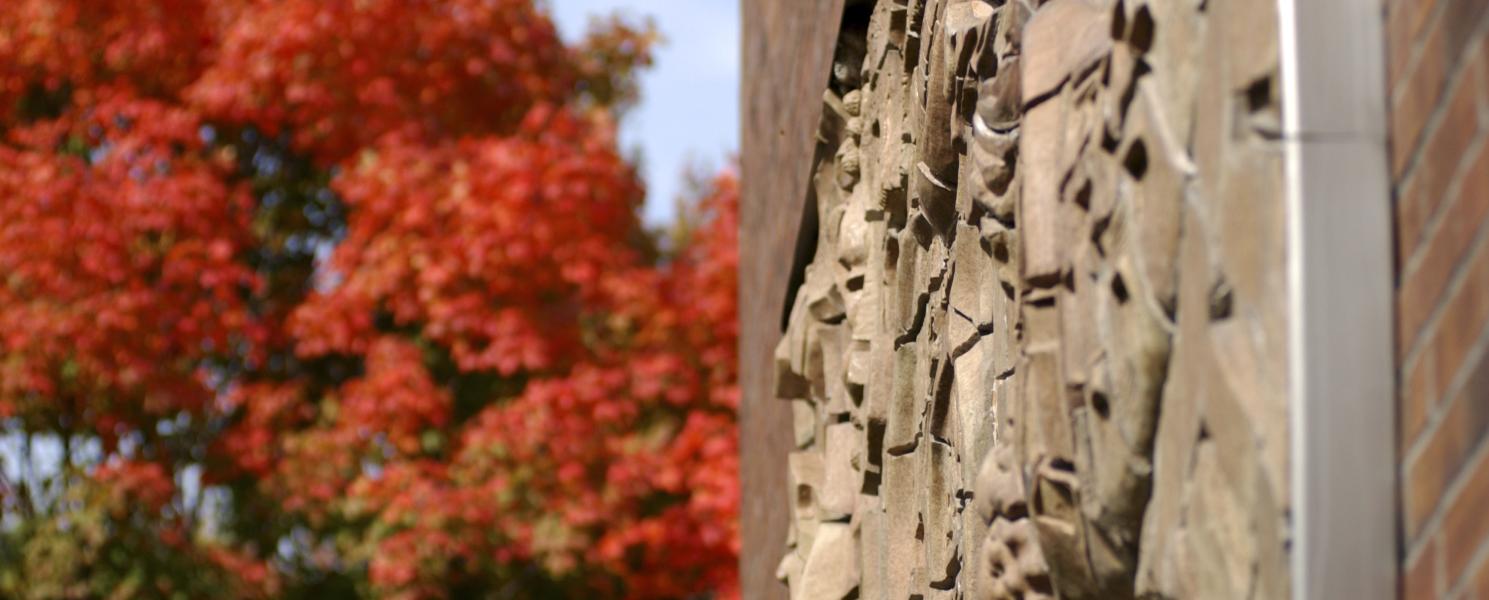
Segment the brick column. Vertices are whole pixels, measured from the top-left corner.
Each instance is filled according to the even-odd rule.
[[[1489,444],[1484,444],[1489,425],[1489,241],[1489,99],[1489,3],[1482,0],[1389,0],[1387,4],[1387,46],[1396,255],[1396,352],[1399,380],[1399,436],[1403,593],[1404,598],[1489,597]]]

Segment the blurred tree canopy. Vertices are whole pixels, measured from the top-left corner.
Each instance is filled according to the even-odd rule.
[[[473,598],[692,598],[737,596],[736,180],[728,172],[703,185],[686,243],[662,244],[637,218],[645,187],[615,143],[615,115],[635,99],[634,73],[648,64],[656,34],[649,25],[600,20],[582,44],[566,45],[535,0],[13,0],[0,7],[0,480],[0,596],[21,598]]]

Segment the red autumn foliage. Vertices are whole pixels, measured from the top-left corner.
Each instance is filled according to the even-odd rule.
[[[579,45],[566,45],[534,0],[169,0],[20,0],[0,8],[0,437],[54,441],[63,456],[52,474],[15,483],[0,474],[0,508],[18,528],[0,529],[0,596],[133,590],[138,595],[439,598],[502,590],[538,597],[737,597],[736,283],[738,183],[726,173],[700,193],[700,223],[673,252],[663,254],[637,217],[644,186],[617,147],[613,122],[636,92],[630,73],[649,63],[654,32],[611,20]],[[77,494],[36,494],[39,485]]]
[[[189,111],[104,90],[96,104],[74,108],[60,118],[14,129],[0,151],[0,271],[0,332],[5,360],[0,362],[0,413],[58,414],[94,424],[109,446],[114,436],[102,424],[200,410],[212,394],[196,372],[207,355],[257,335],[242,296],[255,282],[254,272],[239,260],[252,241],[249,230],[251,197],[225,178],[228,169],[203,151],[197,135],[198,121]],[[91,396],[111,400],[106,405],[89,407],[78,404]]]
[[[270,134],[289,132],[298,148],[327,163],[343,159],[387,133],[396,131],[438,138],[505,131],[538,102],[564,100],[571,92],[575,71],[551,21],[529,0],[245,0],[240,13],[224,30],[217,59],[191,87],[190,96],[207,113],[227,120],[251,123]]]
[[[509,137],[463,139],[430,147],[393,136],[369,151],[332,184],[351,210],[346,237],[338,246],[330,264],[343,283],[301,306],[293,320],[302,356],[365,351],[373,329],[366,312],[346,311],[345,306],[382,307],[397,324],[420,326],[422,335],[449,348],[462,371],[496,370],[503,374],[548,368],[575,351],[579,314],[594,295],[601,273],[635,262],[625,244],[636,231],[635,208],[641,193],[629,166],[618,156],[607,124],[538,106]]]
[[[97,86],[127,87],[150,96],[174,97],[183,87],[197,78],[215,44],[217,33],[211,13],[214,4],[232,4],[236,0],[134,0],[122,3],[116,0],[9,0],[0,11],[0,100],[0,116],[10,124],[26,109],[35,110],[42,99],[71,89],[85,105],[102,99],[91,94]]]
[[[174,482],[161,464],[150,462],[137,462],[124,459],[103,464],[96,471],[93,478],[110,492],[109,506],[115,511],[121,513],[128,510],[141,510],[151,513],[159,513],[176,493]]]

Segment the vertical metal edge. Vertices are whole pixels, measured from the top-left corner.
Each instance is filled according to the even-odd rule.
[[[1387,149],[1382,16],[1373,3],[1344,0],[1278,0],[1284,131],[1289,290],[1289,400],[1292,502],[1292,596],[1297,599],[1323,598],[1384,599],[1397,596],[1395,404],[1390,195]]]
[[[1304,377],[1306,363],[1304,358],[1305,337],[1303,331],[1303,275],[1301,255],[1302,241],[1301,214],[1302,210],[1301,159],[1298,144],[1300,95],[1295,0],[1277,0],[1281,89],[1283,106],[1284,182],[1286,226],[1288,333],[1288,411],[1290,460],[1289,467],[1291,502],[1291,553],[1289,557],[1294,600],[1308,600],[1303,591],[1310,583],[1306,558],[1309,548],[1307,499],[1301,491],[1305,489],[1306,455],[1302,439],[1309,423],[1302,399],[1306,393]]]

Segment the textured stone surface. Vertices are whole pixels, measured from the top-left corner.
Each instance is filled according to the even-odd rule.
[[[886,0],[849,2],[822,113],[808,195],[813,248],[776,357],[776,394],[794,408],[796,451],[790,459],[794,531],[778,573],[798,598],[1281,598],[1289,591],[1285,280],[1275,16],[1271,4],[1232,0],[1165,2],[1137,0]]]

